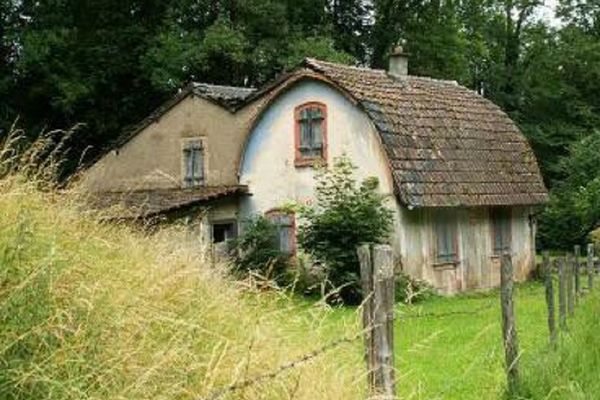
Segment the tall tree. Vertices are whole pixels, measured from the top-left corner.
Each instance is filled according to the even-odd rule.
[[[367,46],[367,40],[371,26],[370,16],[372,12],[372,5],[370,1],[360,0],[332,0],[330,4],[330,13],[333,24],[334,36],[337,47],[347,53],[352,55],[362,62],[366,61],[368,51]]]
[[[0,0],[0,96],[3,100],[0,103],[0,138],[10,124],[14,121],[17,113],[15,109],[11,94],[13,90],[15,78],[15,63],[18,53],[18,34],[21,21],[19,17],[20,11],[20,4],[14,0]]]

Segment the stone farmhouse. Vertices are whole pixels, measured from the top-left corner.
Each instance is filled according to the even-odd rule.
[[[410,275],[429,282],[444,294],[499,285],[499,254],[511,250],[517,279],[525,279],[535,266],[535,209],[548,198],[532,149],[513,121],[492,102],[454,82],[407,75],[407,56],[396,48],[387,71],[346,66],[310,59],[259,90],[192,83],[121,139],[82,174],[81,183],[101,207],[120,205],[120,218],[175,217],[202,218],[203,231],[217,244],[237,235],[247,217],[261,213],[278,222],[281,250],[295,252],[295,217],[280,210],[283,204],[313,200],[315,164],[331,164],[333,159],[346,154],[358,168],[358,178],[378,177],[380,191],[388,197],[388,205],[394,212],[394,233],[389,239],[402,269]]]

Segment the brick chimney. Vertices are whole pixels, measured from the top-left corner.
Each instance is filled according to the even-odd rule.
[[[394,47],[389,57],[389,64],[388,73],[393,76],[398,77],[403,77],[408,75],[408,59],[409,54],[404,51],[402,46],[399,45]]]

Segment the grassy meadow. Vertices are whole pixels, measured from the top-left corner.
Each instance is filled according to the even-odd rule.
[[[245,282],[236,282],[227,277],[226,268],[204,259],[183,228],[173,227],[148,236],[127,225],[100,222],[100,216],[84,211],[76,194],[43,193],[21,178],[0,179],[0,399],[207,399],[222,387],[254,380],[254,384],[213,399],[365,399],[365,375],[360,334],[360,308],[332,308],[282,291],[262,290]],[[443,298],[437,297],[417,305],[397,305],[396,344],[398,388],[402,399],[498,399],[504,396],[503,352],[501,340],[499,296],[497,292]],[[556,352],[548,347],[543,288],[534,282],[517,287],[516,310],[522,354],[523,398],[546,399],[593,399],[600,389],[596,376],[600,366],[600,322],[598,318],[599,297],[587,297],[571,324],[571,334],[563,336]],[[253,379],[344,337],[347,341],[269,379]]]

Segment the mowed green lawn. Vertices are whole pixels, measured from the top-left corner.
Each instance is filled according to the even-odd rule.
[[[434,298],[415,305],[396,305],[395,352],[397,372],[397,388],[402,399],[493,399],[502,398],[505,385],[499,291],[493,292]],[[527,363],[527,357],[533,356],[548,345],[545,299],[543,285],[536,283],[528,283],[517,286],[515,294],[516,312],[518,332],[523,361]],[[344,334],[338,328],[350,325],[357,317],[357,309],[342,308],[333,310],[327,319],[332,340]],[[362,342],[358,342],[351,351],[362,352]]]

